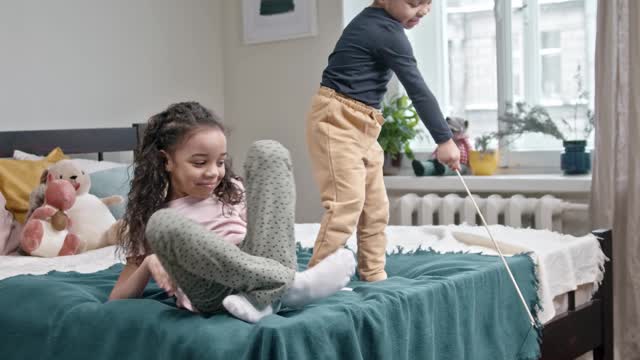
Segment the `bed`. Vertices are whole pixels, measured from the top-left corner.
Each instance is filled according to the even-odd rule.
[[[563,306],[555,306],[552,318],[546,320],[540,332],[533,331],[499,260],[488,251],[474,250],[483,240],[481,228],[451,227],[389,227],[390,248],[387,267],[391,279],[379,284],[364,284],[354,278],[350,286],[354,291],[344,291],[302,310],[286,310],[253,326],[222,314],[203,318],[175,308],[175,302],[151,283],[145,291],[145,300],[104,302],[122,266],[110,247],[66,258],[42,259],[23,257],[0,257],[0,359],[42,358],[67,359],[92,357],[96,359],[125,358],[165,358],[312,359],[412,359],[473,358],[572,359],[592,350],[594,359],[613,359],[611,230],[596,230],[591,238],[573,239],[563,247],[564,264],[578,265],[570,256],[596,247],[609,261],[594,265],[600,268],[597,292],[584,298],[577,287],[563,293]],[[105,152],[134,151],[143,128],[135,125],[121,128],[0,132],[0,157],[12,157],[14,149],[42,155],[59,145],[66,154],[96,153],[99,161]],[[534,247],[507,241],[515,235],[503,228],[502,244],[514,254],[508,260],[531,308],[540,319],[545,311],[540,304],[550,297],[542,288],[555,289],[556,273],[540,274],[544,262]],[[317,224],[296,224],[296,235],[299,242],[299,267],[304,268]],[[531,229],[532,237],[545,235]]]

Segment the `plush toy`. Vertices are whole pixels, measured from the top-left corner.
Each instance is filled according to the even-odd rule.
[[[67,211],[74,205],[76,198],[76,190],[70,182],[60,179],[54,179],[51,173],[46,180],[47,185],[44,195],[45,203],[33,211],[30,217],[24,226],[20,243],[22,250],[31,255],[45,257],[72,255],[78,253],[83,245],[77,236],[68,230],[71,224]]]
[[[468,156],[469,152],[472,148],[467,133],[468,125],[468,121],[458,117],[447,117],[446,121],[453,134],[454,143],[458,146],[460,153],[460,171],[463,175],[469,173],[469,167]],[[412,160],[412,166],[416,176],[441,175],[454,175],[455,173],[446,166],[438,161],[435,150],[432,154],[432,159],[426,161]]]
[[[78,238],[78,248],[75,254],[113,244],[114,238],[107,236],[107,231],[116,221],[107,206],[123,202],[122,196],[112,196],[101,199],[89,193],[91,182],[90,177],[70,160],[62,160],[48,168],[42,176],[40,186],[33,191],[30,197],[30,213],[35,214],[35,210],[45,203],[46,191],[49,186],[49,179],[65,180],[75,189],[75,202],[66,212],[67,216],[71,223],[67,231]],[[46,237],[40,240],[41,244],[48,241]],[[58,253],[47,252],[48,256],[54,256]],[[25,252],[34,253],[23,248]]]

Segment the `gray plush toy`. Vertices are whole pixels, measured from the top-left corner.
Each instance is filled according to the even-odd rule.
[[[447,117],[446,120],[449,127],[453,134],[453,139],[460,151],[460,171],[463,175],[469,173],[468,154],[472,148],[468,139],[467,131],[468,127],[468,121],[458,117]],[[437,155],[435,150],[432,154],[432,159],[426,161],[414,160],[411,162],[416,176],[427,176],[434,175],[438,176],[443,175],[455,175],[455,172],[437,160]]]

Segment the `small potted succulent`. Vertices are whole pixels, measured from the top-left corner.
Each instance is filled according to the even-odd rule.
[[[469,165],[473,175],[493,175],[498,166],[499,154],[497,148],[491,146],[492,140],[496,140],[497,133],[489,133],[475,138],[475,150],[471,150],[469,153]]]

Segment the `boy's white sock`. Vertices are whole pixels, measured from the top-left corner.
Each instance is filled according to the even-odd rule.
[[[260,310],[255,307],[244,295],[240,294],[230,295],[224,298],[222,302],[225,309],[233,316],[249,323],[255,323],[264,317],[273,313],[273,309],[271,305],[266,306],[264,309]]]
[[[311,302],[327,297],[338,291],[349,283],[351,277],[355,272],[356,263],[352,252],[344,248],[338,250],[321,261],[313,267],[305,271],[296,273],[293,282],[281,300],[283,305],[296,308],[301,307]]]

